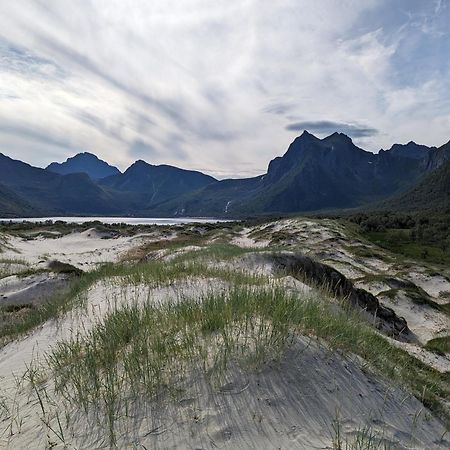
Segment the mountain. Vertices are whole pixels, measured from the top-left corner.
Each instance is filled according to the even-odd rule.
[[[374,209],[379,209],[399,211],[436,210],[443,212],[446,211],[450,214],[450,158],[444,164],[421,180],[417,185],[403,193],[386,200],[375,205]]]
[[[25,200],[21,198],[13,192],[6,187],[0,184],[0,218],[19,217],[17,216],[25,217],[38,216],[42,214],[42,211],[34,207],[29,203]]]
[[[434,198],[427,183],[421,184],[424,177],[442,167],[450,160],[450,142],[438,148],[422,146],[413,142],[403,145],[398,144],[374,154],[356,146],[348,136],[337,132],[321,140],[306,131],[291,143],[284,155],[271,161],[265,174],[253,178],[217,180],[200,172],[187,170],[167,165],[154,165],[138,160],[122,173],[90,154],[80,154],[57,167],[63,171],[76,170],[75,173],[61,174],[45,169],[40,169],[0,154],[0,178],[3,190],[2,207],[8,214],[27,215],[22,211],[40,211],[44,214],[74,215],[192,216],[241,217],[250,215],[281,214],[358,207],[378,202],[393,196],[398,197],[417,188],[411,195],[425,199],[416,202],[432,202]],[[100,178],[101,173],[97,168],[105,166],[115,174]],[[80,164],[88,160],[94,165]]]
[[[197,171],[190,171],[167,165],[152,165],[140,160],[129,167],[124,173],[111,176],[103,179],[99,181],[100,186],[116,192],[128,195],[129,199],[134,196],[135,209],[145,209],[155,204],[169,199],[176,198],[186,193],[200,189],[218,181],[214,178]]]
[[[46,170],[63,175],[78,173],[85,173],[94,180],[101,179],[113,175],[119,174],[121,172],[115,167],[110,165],[104,161],[100,160],[96,155],[86,152],[77,154],[73,157],[69,158],[63,163],[58,163],[54,162],[47,166]]]
[[[118,214],[123,206],[118,198],[105,191],[92,180],[87,174],[79,173],[64,175],[57,174],[44,169],[37,168],[23,162],[12,159],[0,153],[0,179],[3,185],[18,196],[29,203],[35,208],[54,214]]]
[[[425,173],[443,162],[449,156],[445,151],[431,147],[420,146],[412,142],[404,146],[394,146],[389,150],[374,154],[357,147],[348,136],[337,132],[321,140],[305,131],[302,135],[296,138],[282,157],[278,157],[271,161],[266,174],[254,178],[235,180],[224,180],[208,186],[194,193],[156,205],[147,212],[147,214],[240,216],[248,214],[289,213],[336,208],[350,208],[378,200],[412,187]]]
[[[388,151],[392,155],[399,156],[407,158],[411,158],[419,160],[426,158],[429,151],[437,147],[430,147],[423,145],[417,144],[411,140],[408,144],[394,144]]]

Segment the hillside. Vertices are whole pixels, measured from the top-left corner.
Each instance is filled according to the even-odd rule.
[[[271,161],[266,174],[255,178],[235,180],[222,180],[195,193],[157,205],[146,213],[177,215],[201,215],[232,216],[274,213],[290,213],[338,208],[352,208],[378,200],[413,186],[429,167],[439,166],[449,155],[444,152],[438,153],[439,159],[435,155],[439,149],[424,147],[412,142],[404,146],[394,146],[389,150],[374,154],[357,147],[348,136],[337,132],[321,140],[306,131],[294,140],[284,155]],[[431,165],[430,157],[434,158]]]
[[[211,450],[304,449],[362,450],[389,449],[449,449],[448,427],[450,387],[448,383],[450,282],[448,270],[438,272],[434,265],[412,264],[362,240],[338,221],[291,218],[265,222],[182,224],[171,226],[102,226],[97,222],[62,227],[60,223],[3,225],[1,237],[6,244],[0,262],[0,373],[1,380],[0,447],[10,449],[93,448],[198,449]]]
[[[4,186],[0,184],[0,218],[19,217],[17,216],[26,217],[39,215],[43,212],[34,207],[29,203]]]
[[[99,181],[100,185],[106,188],[133,196],[138,209],[144,209],[158,203],[169,199],[176,198],[188,192],[195,191],[218,181],[212,177],[197,171],[186,170],[171,166],[165,165],[152,165],[140,160],[129,167],[124,173],[111,176]]]
[[[77,154],[73,157],[69,158],[63,163],[58,163],[54,162],[47,166],[46,170],[64,175],[76,173],[86,173],[91,179],[96,180],[120,173],[119,169],[99,159],[96,155],[86,152]]]
[[[442,212],[446,210],[450,212],[450,160],[448,160],[442,166],[429,174],[418,183],[418,185],[410,189],[404,193],[382,202],[377,208],[385,208],[390,210],[405,211],[428,210],[439,210]]]
[[[60,165],[51,164],[46,171],[0,154],[0,175],[3,185],[36,208],[61,214],[96,215],[172,216],[237,217],[256,215],[283,214],[362,207],[402,193],[414,187],[416,183],[450,159],[450,143],[439,148],[428,147],[411,142],[405,145],[396,144],[390,149],[374,154],[356,146],[348,136],[337,132],[321,140],[306,131],[291,143],[284,155],[271,161],[265,174],[252,178],[217,180],[203,173],[166,165],[153,165],[141,160],[135,162],[123,173],[90,153],[79,154]],[[55,173],[51,170],[58,170],[67,174]],[[429,189],[425,183],[420,190]],[[429,192],[429,196],[436,196],[434,192]],[[113,175],[102,177],[112,171]]]
[[[43,169],[34,167],[20,161],[12,159],[0,153],[0,178],[5,186],[14,193],[39,209],[60,214],[112,214],[120,212],[120,204],[118,200],[105,191],[91,180],[87,174],[79,173],[62,176]]]

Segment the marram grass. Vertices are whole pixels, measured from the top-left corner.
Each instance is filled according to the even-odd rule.
[[[356,313],[346,310],[337,310],[318,298],[301,298],[297,295],[288,293],[276,285],[260,286],[247,286],[241,284],[220,295],[212,293],[198,298],[187,298],[166,303],[122,306],[110,313],[86,335],[67,341],[58,343],[48,358],[56,384],[57,391],[70,401],[82,405],[86,412],[96,410],[106,421],[110,431],[110,439],[114,441],[114,423],[120,411],[127,410],[133,401],[146,398],[150,401],[163,392],[174,395],[189,374],[200,372],[213,383],[219,380],[230,366],[237,366],[242,370],[255,370],[267,361],[281,357],[285,348],[297,334],[317,337],[331,349],[356,354],[364,358],[370,368],[409,389],[430,408],[442,413],[441,400],[449,396],[449,387],[445,376],[423,364],[404,351],[390,345],[386,339],[361,320]]]

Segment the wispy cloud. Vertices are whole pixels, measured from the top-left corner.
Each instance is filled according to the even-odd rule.
[[[295,133],[305,128],[320,135],[338,131],[349,134],[363,147],[373,150],[410,140],[436,145],[448,141],[450,126],[450,42],[449,36],[450,10],[449,1],[385,0],[353,0],[312,2],[305,0],[284,0],[280,2],[249,0],[165,0],[97,0],[93,2],[75,2],[68,0],[25,0],[0,3],[0,124],[0,149],[5,153],[44,166],[56,158],[62,160],[78,150],[89,150],[123,169],[137,158],[204,170],[220,176],[255,174],[266,167],[271,158],[284,152]]]
[[[322,135],[330,134],[336,131],[341,132],[355,138],[368,137],[378,135],[378,130],[364,125],[343,123],[331,121],[321,120],[319,121],[305,121],[292,123],[286,126],[286,130],[299,132],[305,130]]]

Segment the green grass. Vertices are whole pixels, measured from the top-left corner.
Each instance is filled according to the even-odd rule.
[[[418,242],[411,239],[410,234],[411,230],[398,230],[388,229],[384,231],[375,231],[362,233],[364,237],[373,243],[394,253],[400,254],[405,257],[420,261],[424,261],[432,263],[442,264],[448,266],[450,265],[450,251],[441,249],[440,245],[423,242]]]
[[[56,318],[80,303],[83,298],[82,294],[97,281],[107,279],[114,278],[116,282],[125,285],[132,285],[145,284],[150,286],[157,287],[174,282],[175,280],[198,277],[207,278],[218,278],[238,284],[262,285],[267,281],[264,277],[247,273],[242,271],[238,272],[223,268],[214,268],[205,263],[187,260],[182,255],[169,264],[155,261],[130,265],[125,263],[121,264],[106,264],[91,272],[87,272],[72,280],[69,292],[55,295],[45,303],[36,307],[30,306],[23,309],[19,315],[5,308],[0,307],[0,348],[7,343],[16,338],[29,332],[46,321]]]
[[[384,433],[375,431],[370,425],[364,425],[357,429],[354,436],[351,437],[343,436],[342,426],[338,416],[333,422],[332,426],[333,430],[332,437],[332,450],[396,450],[397,445],[384,439]]]
[[[49,359],[59,393],[72,402],[82,405],[86,411],[95,410],[104,415],[100,419],[109,431],[110,440],[114,441],[114,423],[120,411],[128,410],[130,401],[146,398],[150,400],[158,393],[176,390],[190,373],[201,371],[208,380],[218,379],[232,364],[247,370],[256,368],[269,359],[277,358],[296,334],[315,336],[331,349],[359,355],[366,361],[369,367],[393,382],[400,383],[413,393],[435,412],[445,415],[441,402],[450,394],[448,380],[441,374],[417,360],[401,349],[391,346],[385,339],[359,318],[358,314],[350,310],[337,311],[326,302],[319,299],[298,298],[274,286],[249,286],[242,280],[226,294],[211,294],[202,298],[191,298],[156,306],[152,304],[122,306],[108,315],[86,335],[58,344]]]
[[[383,296],[387,297],[394,301],[398,295],[402,292],[414,303],[420,305],[426,305],[432,308],[442,312],[445,314],[450,315],[450,303],[444,304],[440,304],[432,300],[430,296],[418,286],[412,287],[407,287],[396,289],[391,289],[381,292],[377,295],[378,297]]]
[[[71,309],[77,302],[81,302],[83,298],[81,294],[95,281],[98,279],[99,274],[95,272],[83,276],[79,279],[73,281],[67,293],[56,294],[43,305],[35,307],[31,305],[26,305],[22,308],[18,310],[10,307],[0,307],[0,348],[15,339],[29,332],[35,328],[49,320],[57,318],[62,313]]]
[[[135,401],[151,401],[159,394],[177,395],[186,379],[194,373],[215,384],[229,368],[238,366],[242,370],[255,370],[269,360],[277,359],[297,335],[312,336],[334,351],[359,355],[366,361],[367,367],[391,382],[401,384],[436,413],[448,420],[442,401],[450,396],[448,375],[439,373],[399,348],[393,346],[350,309],[338,309],[319,294],[314,298],[299,297],[280,288],[275,282],[269,283],[266,277],[228,269],[213,263],[226,261],[249,252],[262,250],[243,249],[228,243],[221,242],[204,246],[199,250],[180,254],[170,261],[154,261],[135,263],[108,264],[74,279],[68,294],[56,296],[39,308],[26,308],[22,311],[0,310],[0,346],[84,302],[86,289],[102,279],[128,286],[158,287],[172,284],[177,280],[198,278],[222,280],[230,284],[229,291],[219,294],[211,293],[200,298],[183,298],[178,301],[155,305],[151,303],[122,305],[105,316],[88,332],[73,339],[57,343],[48,360],[58,393],[74,404],[82,406],[86,412],[95,410],[112,445],[115,441],[115,425],[117,418]],[[190,235],[170,248],[176,249],[193,243]],[[342,447],[343,449],[374,449],[379,447]]]
[[[24,260],[19,258],[15,259],[11,258],[0,258],[0,279],[8,276],[16,274],[20,274],[27,271],[30,265]],[[21,266],[19,270],[17,266]]]
[[[449,354],[450,352],[450,336],[444,336],[446,337],[441,337],[435,338],[427,342],[425,346],[426,349],[431,351],[442,355]]]
[[[362,244],[357,246],[343,245],[343,248],[351,254],[358,257],[363,258],[375,258],[379,259],[383,261],[388,261],[388,262],[392,261],[392,258],[384,252],[379,249],[373,247],[368,245],[365,245],[361,243]]]

